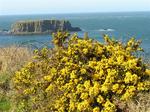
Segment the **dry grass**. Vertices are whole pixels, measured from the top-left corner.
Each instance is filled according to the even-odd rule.
[[[5,112],[9,111],[10,107],[13,103],[10,102],[12,94],[11,85],[11,77],[14,75],[15,71],[16,71],[21,68],[24,64],[30,60],[31,60],[32,56],[33,55],[31,50],[29,48],[25,47],[9,46],[11,47],[0,48],[0,112],[3,111],[7,111]]]
[[[5,90],[6,92],[9,87],[6,86],[10,85],[8,83],[10,82],[11,78],[15,71],[16,71],[21,68],[24,64],[30,60],[31,60],[32,55],[32,51],[25,47],[9,46],[11,47],[0,48],[0,92]]]
[[[142,94],[138,94],[136,99],[133,100],[128,102],[127,105],[128,108],[128,112],[150,112],[150,93],[140,93]]]
[[[7,71],[11,72],[15,71],[20,68],[23,64],[31,59],[32,54],[31,50],[27,49],[29,48],[24,47],[10,46],[12,47],[0,48],[0,72],[7,72],[5,71],[9,72]]]

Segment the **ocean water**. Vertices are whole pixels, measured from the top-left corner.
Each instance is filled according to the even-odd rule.
[[[58,14],[38,15],[24,15],[4,16],[0,16],[0,29],[9,29],[11,28],[11,24],[19,20],[28,20],[49,19],[61,19],[68,20],[71,22],[72,26],[77,26],[79,27],[83,30],[77,34],[80,36],[82,36],[84,32],[88,32],[90,37],[100,41],[104,40],[102,38],[102,34],[107,34],[119,40],[126,41],[131,37],[142,40],[142,44],[141,46],[145,49],[146,53],[150,54],[150,12],[125,12],[123,13],[96,13],[76,14]],[[46,45],[52,46],[51,45],[51,35],[34,35],[22,36],[0,35],[0,47],[2,47],[16,44],[22,46],[26,45],[30,45],[33,47],[42,47]]]

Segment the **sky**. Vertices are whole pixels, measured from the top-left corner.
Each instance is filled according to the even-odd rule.
[[[80,13],[97,12],[130,12],[137,11],[150,11],[150,0],[0,0],[0,15],[11,15],[30,14],[44,14],[63,13]]]

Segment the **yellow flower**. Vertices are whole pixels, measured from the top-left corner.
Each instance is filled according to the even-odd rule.
[[[95,81],[93,85],[94,85],[94,88],[96,88],[100,89],[100,86],[99,82]]]
[[[99,74],[95,74],[91,77],[95,80],[97,80],[101,77],[100,76]]]
[[[89,61],[89,66],[92,67],[96,66],[97,64],[97,62],[95,61]]]
[[[105,107],[103,112],[116,112],[116,106],[107,99],[106,103],[104,104],[104,108]]]
[[[139,90],[142,90],[143,92],[144,88],[144,83],[140,82],[139,82],[137,86],[138,91]]]
[[[128,88],[125,93],[124,95],[123,93],[123,97],[122,95],[121,100],[127,100],[132,97],[135,93],[136,89],[134,86],[128,86]]]
[[[55,73],[53,74],[57,73],[57,69],[53,67],[53,69],[52,67],[50,71],[52,72],[50,73]]]
[[[133,73],[132,78],[131,80],[133,84],[137,84],[138,79],[139,79],[137,75],[135,73],[134,75]]]
[[[78,108],[79,111],[84,111],[88,109],[89,108],[89,104],[88,100],[84,100],[83,102],[79,103],[77,108]]]
[[[70,111],[74,111],[76,106],[75,103],[76,102],[70,101],[69,108]]]
[[[69,73],[67,68],[63,68],[61,71],[62,76],[63,75],[67,75]]]
[[[97,100],[97,102],[101,104],[105,101],[103,97],[100,95],[98,95]]]
[[[95,107],[93,110],[93,112],[100,112],[100,108],[99,107]]]
[[[81,94],[80,98],[84,100],[86,100],[88,97],[88,93],[81,93]]]
[[[117,57],[117,62],[120,64],[124,62],[124,56],[121,56]]]
[[[83,89],[84,91],[84,86],[82,84],[78,84],[76,88],[77,88],[77,92],[82,93]]]
[[[100,89],[102,92],[107,93],[108,93],[109,87],[109,85],[103,84],[101,88]]]
[[[90,80],[88,80],[84,82],[84,86],[87,90],[91,87]]]
[[[136,51],[140,49],[138,47],[139,43],[132,39],[128,42],[124,44],[119,41],[114,40],[105,35],[105,42],[104,44],[94,40],[90,39],[80,39],[76,34],[67,39],[68,33],[60,33],[54,34],[53,43],[55,43],[55,47],[50,49],[45,48],[41,50],[36,51],[36,56],[37,58],[25,65],[20,71],[15,73],[13,80],[14,87],[15,93],[21,93],[16,95],[18,104],[22,106],[26,110],[32,110],[36,106],[40,105],[43,108],[35,108],[35,111],[44,111],[48,110],[50,111],[65,112],[63,111],[72,112],[78,111],[81,112],[117,112],[116,105],[117,105],[113,98],[118,96],[119,100],[127,100],[131,98],[141,91],[150,91],[150,81],[148,80],[150,75],[150,71],[145,63],[139,58],[134,55]],[[23,105],[20,104],[23,102]]]
[[[132,76],[133,75],[129,72],[127,72],[125,78],[124,79],[125,83],[130,83]]]
[[[30,94],[31,90],[29,89],[27,89],[22,92],[25,94]]]
[[[127,72],[125,78],[124,79],[125,83],[128,83],[126,84],[131,83],[136,84],[139,78],[138,77],[136,74],[133,74],[133,75],[129,72]]]
[[[74,79],[75,84],[78,84],[79,80],[80,79]]]
[[[89,95],[95,97],[99,94],[100,90],[100,88],[94,87],[90,87],[89,90]]]
[[[150,76],[150,69],[146,69],[145,74],[146,72],[146,75]]]
[[[84,48],[83,51],[84,54],[87,54],[88,53],[88,49],[86,48]]]
[[[103,52],[103,48],[102,47],[98,47],[97,49],[97,53],[100,54],[104,53]]]
[[[73,79],[77,78],[77,75],[75,70],[73,70],[70,74],[70,78]]]
[[[51,81],[52,78],[49,74],[48,76],[44,76],[44,80],[49,81]]]
[[[121,84],[123,85],[120,85],[118,90],[115,92],[118,94],[122,94],[123,90],[124,92],[125,86],[126,85]]]
[[[86,74],[86,69],[83,68],[80,70],[81,74]]]
[[[121,100],[128,100],[131,96],[129,92],[127,91],[126,93],[122,95]]]
[[[119,89],[119,84],[114,84],[112,87],[112,91],[115,92]]]
[[[46,88],[45,92],[53,91],[54,90],[54,86],[51,84]]]
[[[67,62],[68,60],[68,58],[66,57],[64,57],[60,60],[63,62]]]

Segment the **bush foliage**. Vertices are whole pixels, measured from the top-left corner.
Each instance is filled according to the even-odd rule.
[[[67,112],[116,112],[119,108],[115,102],[114,103],[114,98],[117,97],[121,100],[126,101],[131,98],[132,98],[138,93],[142,91],[149,91],[150,87],[150,83],[148,79],[150,75],[150,71],[148,70],[146,65],[140,57],[136,57],[134,53],[141,51],[140,45],[140,41],[136,41],[133,37],[125,43],[109,38],[106,34],[104,37],[104,43],[99,42],[95,40],[89,39],[87,35],[83,38],[79,38],[76,33],[71,35],[66,32],[58,32],[55,34],[53,34],[53,38],[54,48],[50,49],[46,48],[39,50],[35,50],[35,55],[33,61],[24,66],[20,71],[17,71],[13,79],[13,81],[15,92],[16,103],[17,107],[17,111],[30,112],[34,111],[39,112],[48,112],[50,111]]]

